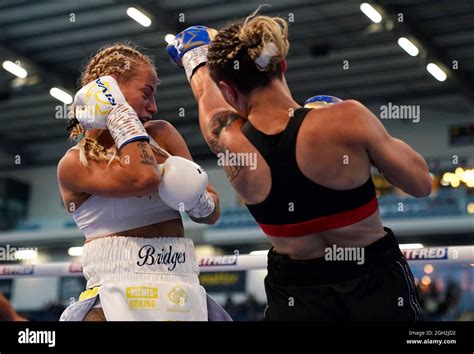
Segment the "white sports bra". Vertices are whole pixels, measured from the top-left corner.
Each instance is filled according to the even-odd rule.
[[[150,195],[139,197],[119,198],[103,197],[92,195],[81,204],[72,214],[74,220],[81,231],[84,232],[86,239],[92,239],[153,224],[170,220],[180,218],[180,213],[166,205],[160,198],[158,191]],[[163,149],[150,137],[150,143],[155,151],[157,151],[167,156],[171,155]]]

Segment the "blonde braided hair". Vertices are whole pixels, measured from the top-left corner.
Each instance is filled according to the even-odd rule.
[[[81,79],[81,85],[83,86],[100,77],[113,74],[122,82],[126,82],[132,78],[143,65],[149,65],[157,77],[155,66],[152,59],[130,45],[119,43],[99,50],[91,59],[83,71]],[[79,124],[71,126],[69,138],[74,141],[78,141],[80,152],[80,161],[84,166],[88,166],[88,158],[98,161],[109,161],[109,165],[112,161],[119,161],[117,147],[114,145],[108,149],[99,144],[97,138],[85,137],[86,130]],[[74,112],[69,112],[70,118],[73,118]]]

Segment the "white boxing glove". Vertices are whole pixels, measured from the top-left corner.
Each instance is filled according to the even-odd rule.
[[[164,164],[159,165],[161,180],[159,188],[159,196],[167,205],[176,210],[181,211],[186,211],[191,216],[195,218],[203,218],[211,214],[215,207],[214,201],[206,189],[208,182],[208,177],[206,172],[198,165],[192,161],[179,156],[171,156],[166,160]]]
[[[86,85],[78,91],[73,104],[75,108],[75,117],[85,129],[108,129],[119,149],[132,141],[141,140],[149,140],[148,134],[133,109],[127,102],[116,80],[111,76],[102,76]]]
[[[92,81],[83,87],[76,93],[74,101],[75,113],[75,117],[85,129],[107,129],[107,118],[113,108],[120,104],[126,104],[127,102],[116,80],[111,76],[104,76]]]

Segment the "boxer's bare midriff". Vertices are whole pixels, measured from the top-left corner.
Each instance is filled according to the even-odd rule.
[[[184,227],[181,218],[170,220],[141,227],[129,230],[126,230],[103,236],[102,237],[122,236],[129,237],[142,237],[146,238],[163,237],[184,237]],[[85,241],[87,243],[92,241],[95,239],[90,239]]]
[[[334,246],[343,247],[362,247],[367,246],[378,240],[386,235],[378,211],[366,219],[348,226],[309,235],[298,237],[268,237],[274,247],[275,251],[281,254],[285,254],[293,259],[306,260],[324,257],[326,249]]]

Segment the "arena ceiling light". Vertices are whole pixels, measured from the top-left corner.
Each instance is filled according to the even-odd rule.
[[[403,250],[404,249],[420,249],[424,247],[423,244],[419,243],[413,243],[411,244],[399,244],[399,248]]]
[[[375,23],[380,23],[382,20],[382,15],[371,5],[367,3],[362,3],[360,6],[360,10],[372,21]]]
[[[454,173],[450,172],[445,172],[440,181],[441,186],[451,186],[455,188],[459,187],[462,181],[468,188],[474,188],[474,169],[467,169],[465,170],[461,167],[457,167]]]
[[[430,264],[426,264],[423,269],[424,269],[424,272],[428,274],[429,274],[433,273],[434,269],[434,267]]]
[[[169,44],[174,40],[175,36],[176,35],[170,34],[166,34],[165,37],[165,41]]]
[[[431,277],[426,275],[422,277],[421,282],[422,284],[426,286],[430,284],[431,282]]]
[[[474,214],[474,203],[470,202],[472,203],[468,203],[466,207],[467,213],[470,214]]]
[[[81,246],[77,247],[70,247],[68,250],[68,255],[71,256],[82,256],[83,254],[83,247]]]
[[[144,27],[148,27],[151,25],[152,21],[149,17],[139,10],[133,7],[129,7],[127,10],[127,15]]]
[[[15,256],[18,260],[33,260],[37,259],[38,255],[38,254],[37,250],[29,249],[18,249],[20,250],[16,251]]]
[[[419,54],[419,50],[416,45],[415,45],[408,39],[404,37],[400,37],[398,40],[398,43],[401,48],[406,51],[409,55],[414,57],[418,55]]]
[[[56,87],[52,87],[49,92],[51,96],[62,102],[66,104],[70,104],[73,102],[73,98],[70,94],[63,90]]]
[[[248,253],[251,255],[256,255],[258,256],[267,255],[269,251],[267,250],[255,250]]]
[[[433,63],[429,63],[426,67],[427,71],[436,79],[439,81],[443,82],[444,81],[447,79],[447,74],[437,65]]]
[[[17,64],[11,61],[7,60],[2,63],[3,68],[7,71],[18,77],[23,79],[27,77],[28,72],[24,68]]]

